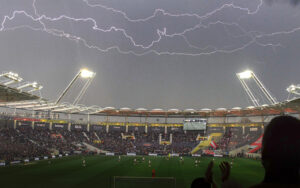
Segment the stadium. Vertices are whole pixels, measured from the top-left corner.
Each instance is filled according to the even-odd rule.
[[[300,14],[300,0],[256,0],[252,1],[230,0],[153,0],[149,1],[131,0],[58,0],[54,1],[36,0],[23,1],[13,0],[8,1],[0,0],[0,186],[7,188],[81,188],[86,187],[121,188],[196,188],[217,187],[232,188],[249,187],[253,188],[270,187],[300,187],[300,79],[299,74]]]
[[[68,91],[79,76],[88,78],[88,85],[96,73],[81,70],[62,93],[55,103],[41,98],[35,93],[43,88],[38,83],[29,84],[15,73],[7,72],[2,74],[1,106],[4,111],[1,116],[1,167],[0,171],[4,184],[8,187],[18,187],[20,182],[11,182],[12,176],[9,172],[18,171],[22,177],[22,184],[32,187],[50,187],[54,186],[63,187],[67,186],[78,187],[85,185],[103,185],[103,187],[138,187],[142,186],[177,187],[189,187],[193,179],[204,172],[209,161],[213,160],[217,164],[224,160],[231,162],[233,176],[241,177],[244,185],[251,185],[262,178],[263,170],[260,163],[262,138],[265,127],[273,117],[284,114],[299,117],[300,110],[298,98],[278,103],[278,102],[270,100],[270,105],[260,105],[254,97],[254,105],[244,109],[237,107],[228,110],[224,108],[195,110],[191,109],[182,110],[172,109],[165,111],[161,109],[148,110],[144,108],[133,110],[126,107],[118,109],[111,107],[87,107],[75,104],[60,103],[60,101]],[[293,94],[298,95],[299,86],[290,86],[287,90]],[[243,79],[250,72],[237,73],[239,79]],[[85,84],[75,101],[82,96],[87,89]],[[158,172],[156,179],[151,178],[152,169]],[[38,176],[42,181],[30,181],[34,176]],[[247,79],[255,76],[253,71]],[[76,116],[81,117],[79,121],[74,120]],[[48,176],[52,178],[51,182],[47,181]],[[244,87],[249,88],[243,80]],[[252,94],[251,90],[245,91]],[[21,86],[15,87],[16,83]]]

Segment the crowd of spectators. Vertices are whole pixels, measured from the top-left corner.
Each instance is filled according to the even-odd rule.
[[[33,129],[30,127],[19,127],[18,129],[4,128],[0,128],[0,160],[10,161],[22,159],[27,158],[32,158],[42,156],[49,156],[53,154],[64,153],[70,153],[77,150],[82,150],[81,143],[84,139],[82,133],[78,133],[75,131],[71,132],[66,130],[53,130],[51,131],[47,129]]]
[[[113,131],[106,132],[106,130],[99,131],[95,130],[88,131],[80,129],[76,129],[70,131],[64,128],[56,128],[52,129],[37,127],[32,130],[32,126],[19,126],[15,129],[11,128],[0,128],[0,160],[12,160],[15,158],[27,158],[46,155],[50,155],[54,153],[66,153],[81,150],[79,151],[86,150],[84,143],[89,144],[103,151],[112,152],[119,154],[135,153],[142,155],[147,155],[150,153],[155,153],[159,155],[166,155],[170,153],[176,153],[182,155],[188,154],[199,144],[200,140],[196,138],[200,136],[205,136],[203,131],[183,131],[182,129],[168,132],[152,131],[147,132],[141,131],[130,131],[126,133],[123,131]],[[244,135],[239,128],[235,128],[235,132],[230,128],[222,129],[218,129],[210,130],[210,132],[215,132],[222,131],[222,137],[217,141],[218,150],[227,151],[238,146],[239,142],[248,143],[258,138],[261,133],[260,131],[246,131]],[[214,148],[206,148],[210,150]]]

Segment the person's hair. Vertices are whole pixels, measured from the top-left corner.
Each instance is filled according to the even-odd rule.
[[[191,188],[211,188],[211,184],[205,181],[205,178],[198,178],[194,179],[191,185]]]
[[[264,166],[266,170],[273,174],[273,178],[275,175],[284,178],[284,176],[290,176],[285,178],[289,179],[294,179],[298,181],[300,177],[296,177],[300,167],[300,120],[294,117],[290,116],[278,116],[271,120],[271,122],[267,126],[265,130],[264,135],[262,142],[262,159]],[[295,177],[291,177],[290,173],[295,174]]]

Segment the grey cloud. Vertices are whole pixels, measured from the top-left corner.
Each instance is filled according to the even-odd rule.
[[[294,6],[297,6],[300,2],[300,0],[265,0],[266,3],[270,5],[274,4],[275,3],[289,3]]]

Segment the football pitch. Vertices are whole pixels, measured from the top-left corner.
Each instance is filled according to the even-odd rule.
[[[130,157],[122,156],[121,161],[115,156],[73,156],[63,158],[39,161],[30,163],[26,165],[19,165],[4,167],[0,168],[1,187],[9,188],[14,187],[43,188],[78,188],[91,187],[96,188],[131,187],[136,184],[144,185],[141,188],[153,187],[157,188],[169,186],[163,182],[156,184],[152,184],[148,182],[143,183],[141,177],[149,177],[148,180],[151,180],[152,172],[153,168],[158,179],[165,177],[171,177],[176,179],[176,188],[185,188],[190,187],[192,180],[198,177],[203,177],[206,169],[209,162],[214,159],[215,164],[213,169],[215,182],[220,186],[221,173],[218,166],[222,160],[232,162],[232,158],[223,158],[201,157],[197,158],[191,157],[184,157],[184,161],[180,162],[179,157],[175,157],[168,159],[165,157],[145,157],[144,163],[141,157]],[[256,160],[250,159],[237,158],[233,160],[230,178],[235,180],[246,187],[259,183],[263,177],[264,171],[260,162]],[[115,177],[131,177],[130,182],[118,182]],[[195,166],[195,159],[200,160],[200,165]],[[83,166],[83,160],[85,160],[86,166]],[[149,159],[151,162],[151,167],[149,167]],[[134,158],[138,160],[134,164]]]

